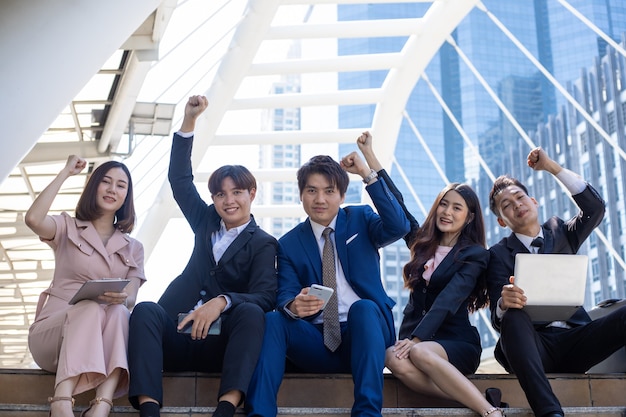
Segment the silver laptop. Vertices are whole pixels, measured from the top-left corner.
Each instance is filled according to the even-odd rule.
[[[533,321],[549,321],[568,320],[584,303],[588,263],[588,255],[554,254],[534,254],[520,253],[516,255],[514,272],[515,280],[515,285],[523,289],[527,299],[527,304],[524,308]]]

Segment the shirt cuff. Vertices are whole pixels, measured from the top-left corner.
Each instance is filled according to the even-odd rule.
[[[585,181],[577,174],[569,170],[570,169],[563,168],[555,177],[567,188],[571,195],[575,195],[579,194],[584,191],[587,185]]]
[[[293,319],[300,319],[300,317],[293,313],[288,307],[288,305],[290,305],[293,300],[292,301],[284,305],[283,309],[287,315]]]
[[[502,310],[500,306],[500,301],[501,303],[502,298],[499,298],[496,305],[496,317],[499,319],[501,319],[503,315],[505,310]]]
[[[228,310],[232,305],[232,303],[231,299],[228,295],[220,294],[219,297],[223,297],[226,301],[227,304],[226,305],[222,312],[224,312]]]
[[[189,132],[186,132],[178,131],[177,134],[178,135],[183,138],[190,138],[194,136],[194,132],[193,131]]]

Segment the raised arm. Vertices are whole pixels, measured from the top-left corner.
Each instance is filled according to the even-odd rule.
[[[357,138],[357,144],[359,149],[363,155],[369,167],[374,170],[378,172],[384,169],[382,165],[375,154],[372,146],[373,138],[369,131],[365,131],[362,135]]]
[[[50,240],[54,238],[56,233],[56,223],[48,214],[51,206],[62,185],[66,179],[81,172],[86,166],[86,160],[75,155],[70,155],[65,166],[48,186],[40,193],[26,213],[25,218],[25,224],[39,236],[44,239]]]
[[[189,97],[188,101],[185,107],[185,113],[182,125],[181,126],[180,131],[186,133],[194,131],[197,118],[205,111],[208,106],[208,99],[204,96],[197,95]]]
[[[373,138],[369,131],[365,131],[362,135],[357,138],[357,144],[359,149],[363,155],[369,167],[377,172],[379,177],[383,179],[391,192],[399,202],[410,224],[410,232],[405,235],[404,239],[408,247],[411,248],[414,239],[419,228],[419,223],[410,212],[404,203],[403,195],[396,186],[378,159],[373,149]]]
[[[208,206],[200,196],[196,187],[193,182],[193,177],[191,157],[194,138],[193,135],[197,119],[208,106],[208,100],[203,96],[190,96],[185,107],[185,115],[180,129],[174,136],[170,156],[170,162],[168,170],[168,179],[170,183],[174,198],[194,232],[199,225],[206,219]]]
[[[527,158],[527,163],[529,167],[536,171],[547,171],[555,176],[559,174],[563,168],[555,161],[550,158],[543,148],[537,147],[530,151]]]

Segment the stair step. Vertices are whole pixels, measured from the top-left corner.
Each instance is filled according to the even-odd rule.
[[[466,408],[384,408],[382,413],[384,417],[388,416],[401,417],[438,417],[443,416],[476,417],[475,413]],[[277,416],[284,417],[299,417],[303,416],[316,417],[345,417],[350,416],[350,408],[300,408],[280,407]],[[0,417],[46,417],[48,413],[48,406],[42,405],[20,404],[0,404]],[[621,417],[626,416],[626,407],[564,407],[566,416],[588,417]],[[214,407],[164,407],[161,411],[161,417],[197,417],[210,415],[214,411]],[[131,407],[123,406],[115,406],[110,413],[110,417],[127,417],[131,415],[137,415],[137,411]],[[533,417],[532,411],[527,408],[511,408],[505,410],[507,417]],[[243,412],[240,408],[235,415],[244,416]],[[81,412],[84,407],[76,407],[75,413]]]
[[[349,409],[352,405],[354,388],[350,374],[302,374],[292,373],[285,376],[277,398],[281,417],[308,415],[313,416],[349,416]],[[626,417],[624,394],[626,390],[626,374],[549,374],[549,381],[562,405],[572,413],[583,416],[606,415]],[[48,405],[45,399],[53,393],[54,375],[40,370],[26,369],[0,369],[0,417],[10,416],[27,417],[47,417]],[[197,417],[210,415],[216,404],[216,395],[220,381],[219,374],[181,372],[164,374],[164,403],[163,416],[180,416]],[[447,414],[478,417],[459,403],[418,394],[410,390],[392,375],[385,374],[383,404],[386,416],[423,416]],[[508,416],[531,417],[528,403],[515,376],[506,374],[476,374],[469,377],[482,393],[487,387],[499,387],[503,393],[503,399],[513,407],[507,411]],[[125,396],[115,400],[112,416],[137,416]],[[76,416],[94,396],[93,390],[76,396]]]

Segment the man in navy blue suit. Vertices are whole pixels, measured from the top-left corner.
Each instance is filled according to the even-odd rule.
[[[395,342],[395,331],[392,313],[393,302],[386,293],[381,281],[378,249],[403,237],[409,230],[409,223],[401,207],[384,182],[354,152],[342,159],[341,165],[328,156],[315,156],[299,169],[297,176],[301,200],[308,219],[294,228],[279,240],[277,311],[266,314],[266,329],[261,354],[248,391],[246,406],[249,416],[274,417],[277,413],[276,397],[285,371],[285,358],[289,359],[297,368],[307,372],[337,373],[352,372],[354,383],[353,416],[381,416],[385,349]],[[327,239],[333,244],[326,258],[334,259],[333,272],[336,288],[327,306],[321,312],[322,300],[308,293],[312,284],[323,284],[323,254]],[[346,171],[360,175],[379,214],[366,205],[340,207],[344,201],[349,179]],[[339,331],[325,340],[324,327],[338,320]]]
[[[549,383],[545,373],[583,373],[624,345],[626,333],[626,306],[593,322],[582,307],[568,321],[533,322],[523,308],[526,304],[526,297],[522,288],[517,287],[513,276],[516,253],[542,253],[575,254],[586,239],[601,222],[605,212],[604,201],[593,188],[577,175],[561,166],[549,157],[543,149],[537,147],[529,153],[527,163],[533,170],[550,172],[568,189],[580,210],[568,221],[554,216],[541,225],[538,218],[538,202],[528,195],[526,187],[513,177],[501,176],[495,181],[490,194],[490,207],[501,226],[510,228],[513,233],[490,248],[490,259],[487,271],[493,327],[502,335],[494,351],[494,356],[505,369],[516,374],[520,384],[535,415],[539,417],[563,417],[563,410]]]

